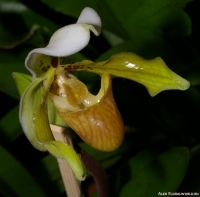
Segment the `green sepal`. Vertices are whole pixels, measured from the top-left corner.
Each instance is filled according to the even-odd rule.
[[[15,81],[17,88],[18,91],[20,96],[21,97],[28,86],[32,81],[32,76],[26,74],[13,72],[12,75]],[[67,127],[67,126],[66,122],[57,115],[56,109],[55,107],[49,99],[48,100],[48,112],[49,120],[50,124],[52,124],[63,127]]]
[[[17,89],[19,93],[20,97],[22,96],[25,90],[32,81],[32,76],[26,74],[18,73],[14,72],[13,74],[12,72],[12,75],[15,81],[17,88]]]
[[[42,143],[53,156],[64,159],[69,165],[73,171],[78,180],[84,180],[86,176],[86,171],[84,166],[81,160],[73,148],[69,145],[59,141],[55,141],[50,127],[49,124],[47,108],[47,100],[44,100],[44,101],[38,108],[35,113],[35,119],[34,121],[36,136],[40,143]]]
[[[43,80],[45,79],[39,78],[38,78],[29,85],[26,89],[24,93],[21,98],[19,116],[21,125],[26,136],[34,147],[39,150],[41,151],[45,151],[46,149],[44,145],[39,142],[36,136],[35,129],[34,121],[35,117],[34,114],[36,109],[40,106],[43,101]]]
[[[45,144],[49,152],[53,155],[58,158],[61,158],[65,160],[69,165],[73,171],[75,175],[78,180],[83,181],[86,177],[86,170],[84,165],[82,162],[82,161],[79,156],[70,145],[66,144],[62,142],[56,141],[50,141],[46,143]]]
[[[57,114],[57,110],[56,107],[55,107],[50,99],[48,99],[48,104],[47,102],[48,107],[48,111],[49,123],[55,125],[66,128],[67,127],[68,127],[67,123]]]
[[[67,144],[64,143],[59,141],[55,141],[50,127],[47,113],[47,104],[45,100],[37,109],[35,114],[35,118],[34,122],[36,135],[38,140],[43,144],[44,144],[48,151],[55,157],[64,159],[69,165],[73,171],[76,176],[78,180],[84,180],[86,175],[85,171],[86,171],[84,166],[81,160],[72,147]]]
[[[109,60],[101,62],[95,63],[88,60],[84,60],[70,65],[72,69],[80,71],[82,70],[86,70],[89,72],[93,72],[101,75],[105,73],[108,73],[114,76],[119,77],[126,78],[137,82],[145,86],[151,96],[154,96],[160,92],[165,90],[174,89],[185,90],[189,88],[190,84],[189,82],[178,75],[169,69],[164,62],[160,57],[158,57],[152,60],[148,60],[144,59],[133,53],[120,53],[112,56]]]
[[[34,127],[36,135],[37,138],[40,143],[44,143],[49,141],[53,141],[54,139],[52,132],[50,128],[48,117],[47,106],[46,101],[44,101],[37,109],[35,113],[34,114]]]
[[[47,100],[49,90],[54,76],[53,72],[49,72],[48,78],[37,78],[32,82],[32,78],[31,76],[19,73],[13,73],[13,76],[17,85],[19,93],[22,96],[20,106],[20,121],[23,128],[25,134],[33,146],[39,150],[44,151],[48,150],[53,156],[61,158],[65,160],[70,166],[78,180],[84,180],[86,176],[86,171],[84,166],[79,156],[72,147],[62,142],[55,141],[50,128],[49,123],[48,112],[47,107],[51,108],[50,105],[47,105],[48,99]]]

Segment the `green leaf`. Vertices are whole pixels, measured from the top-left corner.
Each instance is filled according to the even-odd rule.
[[[23,166],[8,152],[1,146],[0,147],[0,192],[8,195],[11,194],[15,194],[11,196],[25,197],[29,196],[32,197],[36,197],[34,196],[41,197],[46,197],[46,195],[42,189],[40,187],[35,180]]]
[[[112,189],[115,193],[112,194],[117,196],[119,193],[121,188],[125,185],[126,181],[130,181],[138,172],[143,170],[144,167],[154,160],[157,155],[157,152],[155,151],[150,150],[146,150],[138,153],[132,158],[126,162],[122,163],[124,164],[118,168],[116,172],[114,172],[111,178],[113,181],[111,191]]]
[[[140,166],[140,170],[136,170],[142,161],[142,160],[133,159],[129,164],[131,169],[131,180],[123,187],[119,196],[122,197],[128,197],[133,194],[137,197],[141,197],[143,196],[150,197],[154,197],[158,195],[158,192],[173,192],[177,190],[179,186],[182,181],[187,169],[189,158],[189,153],[187,148],[178,147],[167,151],[163,153],[156,158],[151,162],[145,162],[142,168]],[[136,169],[135,168],[136,165]]]
[[[65,1],[59,0],[56,2],[52,0],[50,1],[46,0],[42,0],[42,2],[46,4],[50,7],[58,12],[63,13],[69,15],[73,17],[78,17],[82,9],[87,6],[90,7],[91,7],[96,10],[96,0],[92,1],[87,0],[85,1],[76,0],[72,2],[73,1]]]
[[[184,0],[181,4],[179,0],[165,0],[161,1],[157,0],[151,1],[153,0],[145,0],[140,5],[130,17],[129,16],[127,20],[124,20],[124,25],[126,29],[129,29],[130,34],[134,34],[134,36],[139,35],[142,37],[148,36],[149,32],[154,32],[157,34],[162,33],[167,30],[168,34],[189,35],[191,32],[191,22],[189,17],[182,9],[182,7],[186,5],[187,3],[191,1],[192,0]]]
[[[116,155],[116,151],[108,152],[98,151],[100,150],[95,149],[84,142],[80,142],[82,143],[79,143],[79,145],[81,148],[82,149],[90,155],[95,159],[98,161],[106,160],[107,159]]]
[[[79,146],[90,155],[96,160],[101,163],[101,165],[105,168],[111,167],[113,165],[118,162],[121,158],[122,152],[126,151],[125,150],[125,148],[121,147],[115,151],[109,152],[103,152],[95,149],[83,142],[79,143]]]
[[[138,172],[143,170],[146,166],[154,160],[158,154],[157,153],[157,152],[150,150],[147,150],[140,152],[133,157],[133,158],[128,161],[129,171],[129,172],[131,175],[131,179],[135,177],[136,175],[137,177]]]
[[[200,192],[200,184],[199,186],[200,178],[200,173],[199,169],[200,161],[199,159],[200,155],[200,144],[198,144],[190,150],[190,161],[189,163],[187,172],[183,181],[180,187],[179,186],[179,191],[189,192],[188,191]]]
[[[191,52],[186,45],[185,45],[183,41],[181,45],[176,39],[169,43],[169,40],[167,40],[161,35],[154,37],[156,35],[153,33],[149,33],[147,37],[143,38],[144,37],[139,37],[136,39],[127,40],[111,48],[110,48],[99,56],[95,61],[102,61],[108,58],[117,53],[121,53],[122,51],[129,52],[133,52],[137,54],[146,59],[152,59],[156,57],[162,57],[163,60],[169,64],[174,65],[177,67],[177,64],[180,68],[181,71],[187,60],[188,57]],[[151,38],[151,42],[149,42],[149,38]],[[172,44],[173,41],[173,46]]]
[[[114,33],[107,30],[104,30],[103,28],[103,32],[102,32],[105,37],[108,41],[111,46],[115,46],[119,44],[124,42],[124,40],[120,37],[115,34]]]
[[[36,32],[40,27],[37,25],[33,25],[33,26],[27,34],[22,36],[10,35],[10,32],[6,31],[2,26],[0,23],[0,31],[2,28],[3,32],[1,35],[2,39],[0,38],[4,42],[0,42],[0,49],[12,49],[16,47],[17,47],[30,39]]]
[[[43,158],[43,159],[38,161],[32,165],[30,170],[31,174],[33,174],[35,178],[42,188],[46,191],[48,196],[57,196],[62,193],[65,193],[65,190],[60,172],[57,160],[52,155],[48,155]],[[45,178],[45,182],[44,180]]]
[[[20,125],[18,115],[19,117],[19,106],[16,106],[3,117],[0,121],[0,131],[1,129],[0,137],[1,135],[0,140],[1,144],[5,145],[6,146],[12,142],[20,135],[23,133]]]
[[[1,91],[15,98],[19,99],[19,94],[17,90],[16,86],[12,77],[12,74],[13,72],[28,73],[28,72],[24,65],[24,59],[27,53],[28,53],[28,49],[25,49],[25,50],[14,52],[13,51],[8,53],[8,52],[1,50],[0,53],[1,58],[0,65],[0,91]]]
[[[9,45],[10,46],[17,42],[19,40],[23,38],[20,36],[16,36],[16,35],[14,36],[4,27],[1,21],[0,22],[0,33],[1,31],[0,40],[0,48],[4,48],[3,47],[5,48],[6,45],[7,49]]]
[[[124,153],[128,152],[133,149],[134,149],[139,145],[137,144],[138,140],[134,141],[133,142],[133,137],[135,140],[135,135],[132,135],[132,133],[128,135],[125,135],[125,137],[122,144],[118,149],[114,151],[108,152],[101,151],[93,148],[84,142],[79,143],[80,148],[82,149],[90,155],[96,160],[101,163],[101,165],[105,168],[111,167],[112,165],[116,164],[123,155]]]
[[[45,33],[50,36],[53,32],[59,28],[59,27],[47,18],[44,17],[33,11],[20,2],[16,0],[1,0],[0,4],[1,22],[0,29],[3,30],[1,35],[2,41],[0,41],[0,47],[3,43],[7,45],[13,43],[11,42],[17,41],[21,38],[25,37],[34,25],[36,25],[43,30],[43,33]],[[13,23],[13,18],[15,18],[15,23]],[[4,40],[3,38],[8,38]],[[13,25],[8,25],[11,24]]]
[[[72,69],[75,68],[75,70],[82,70],[87,69],[88,72],[92,72],[97,73],[101,75],[105,73],[108,73],[115,76],[130,79],[139,83],[145,86],[151,96],[154,96],[160,92],[165,90],[174,89],[184,90],[188,89],[190,85],[188,81],[179,76],[168,68],[162,59],[158,57],[152,60],[146,60],[132,53],[120,53],[115,55],[114,55],[108,60],[101,62],[95,63],[91,61],[87,60],[83,60],[82,62],[78,62],[72,65],[71,63]]]
[[[113,0],[104,1],[92,0],[94,1],[87,0],[83,1],[79,0],[71,1],[73,0],[65,1],[60,0],[56,1],[41,0],[49,6],[57,11],[74,17],[78,17],[82,9],[87,6],[95,9],[100,16],[104,24],[104,28],[114,33],[123,38],[132,38],[136,39],[139,37],[143,37],[148,36],[149,32],[155,32],[155,38],[158,34],[162,33],[167,29],[171,33],[179,34],[183,35],[187,35],[191,33],[191,23],[188,15],[181,9],[192,0],[185,0],[181,2],[181,4],[179,0],[165,0],[161,1],[157,0],[150,0],[134,1],[128,0],[123,2],[123,4],[120,0],[112,1]]]

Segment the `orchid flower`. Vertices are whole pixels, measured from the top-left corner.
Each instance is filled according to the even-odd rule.
[[[124,128],[123,121],[115,103],[112,91],[112,80],[110,74],[114,76],[126,78],[136,81],[144,85],[152,96],[164,90],[171,89],[179,89],[184,90],[189,87],[189,82],[171,71],[165,64],[161,58],[157,58],[153,60],[146,60],[132,53],[120,53],[113,56],[108,60],[101,62],[95,63],[89,60],[85,60],[72,64],[62,64],[62,57],[69,56],[81,50],[88,44],[90,37],[90,31],[99,36],[101,29],[101,21],[99,16],[93,9],[86,7],[82,12],[76,24],[69,25],[62,28],[55,32],[51,38],[49,44],[44,48],[38,48],[31,51],[28,55],[25,61],[26,68],[32,73],[32,81],[25,90],[22,95],[20,105],[20,121],[25,134],[34,147],[41,151],[49,151],[53,156],[65,159],[69,164],[79,180],[85,179],[85,169],[80,158],[70,146],[62,142],[55,141],[50,128],[48,113],[48,101],[50,100],[57,109],[57,113],[86,143],[95,148],[104,151],[111,151],[116,149],[121,145],[124,134]],[[85,84],[73,75],[73,71],[85,71],[97,73],[101,75],[101,87],[98,94],[94,95],[89,92]],[[18,79],[19,75],[15,73],[14,76],[19,87]],[[30,77],[23,75],[23,80]]]

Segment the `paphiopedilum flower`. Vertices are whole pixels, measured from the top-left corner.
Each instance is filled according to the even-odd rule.
[[[63,142],[55,141],[49,125],[48,108],[47,102],[50,99],[57,109],[58,115],[65,120],[70,127],[88,144],[97,149],[105,151],[112,151],[119,147],[122,142],[124,134],[124,127],[122,119],[114,100],[112,92],[111,76],[109,74],[116,76],[130,79],[138,82],[146,86],[152,97],[161,91],[169,89],[179,89],[186,90],[189,86],[189,82],[179,76],[170,70],[160,58],[152,60],[145,60],[134,54],[130,53],[122,53],[114,55],[108,60],[102,62],[96,63],[86,60],[72,64],[63,65],[60,57],[69,56],[79,51],[88,44],[90,37],[90,31],[99,36],[101,29],[101,20],[95,11],[90,8],[85,8],[82,12],[76,24],[69,25],[62,28],[55,32],[51,38],[49,44],[44,48],[38,48],[31,51],[26,58],[25,63],[26,67],[32,74],[32,81],[26,89],[21,97],[20,110],[20,122],[27,137],[35,148],[42,151],[48,150],[53,156],[64,158],[69,164],[75,173],[78,179],[83,180],[85,176],[84,167],[79,157],[71,147]],[[72,74],[74,70],[79,71],[84,70],[97,73],[101,75],[101,87],[98,95],[92,95],[88,90],[85,84],[83,83]],[[17,74],[13,74],[17,80]]]

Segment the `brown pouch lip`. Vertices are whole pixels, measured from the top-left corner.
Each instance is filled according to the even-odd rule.
[[[79,135],[81,139],[94,148],[104,151],[112,151],[118,148],[121,144],[123,140],[124,134],[124,126],[123,121],[114,99],[112,91],[112,80],[110,74],[104,74],[101,79],[101,88],[99,92],[103,91],[103,95],[99,102],[93,105],[77,111],[66,111],[62,109],[57,109],[58,115],[60,115],[75,132]]]

